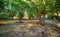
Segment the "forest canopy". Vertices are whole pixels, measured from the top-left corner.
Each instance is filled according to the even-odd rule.
[[[22,19],[23,17],[26,18],[28,17],[29,19],[34,18],[38,18],[42,15],[46,15],[51,14],[52,16],[56,16],[54,15],[59,16],[60,16],[60,0],[0,0],[0,19],[14,19],[12,18]]]

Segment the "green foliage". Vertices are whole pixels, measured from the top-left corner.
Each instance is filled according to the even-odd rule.
[[[41,15],[41,13],[44,13],[45,12],[47,15],[49,13],[53,14],[58,11],[58,8],[60,10],[60,0],[45,0],[45,4],[43,0],[26,0],[25,2],[24,0],[0,0],[0,13],[3,13],[3,14],[0,14],[1,17],[0,18],[3,18],[4,17],[4,18],[15,16],[17,15],[18,17],[23,17],[24,16],[25,11],[27,12],[28,16],[31,16],[31,17],[39,17]],[[4,14],[3,12],[7,13],[7,14]],[[8,14],[8,15],[7,15]]]
[[[10,18],[8,14],[0,14],[0,19],[6,19]]]

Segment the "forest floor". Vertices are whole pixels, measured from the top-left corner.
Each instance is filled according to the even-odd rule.
[[[19,23],[19,20],[3,20],[3,21],[1,20],[0,23],[2,23],[2,24],[7,24],[7,25],[2,25],[0,26],[0,37],[42,37],[42,33],[41,32],[44,32],[45,35],[43,35],[47,37],[48,36],[48,37],[52,37],[52,36],[54,37],[55,36],[55,37],[60,37],[60,22],[58,22],[57,20],[45,20],[46,23],[45,26],[41,26],[40,24],[37,24],[38,20],[22,20],[22,23]],[[8,24],[9,24],[9,25]]]

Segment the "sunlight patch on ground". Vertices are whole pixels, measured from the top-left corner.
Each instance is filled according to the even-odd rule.
[[[60,24],[57,24],[58,27],[60,27]]]
[[[6,24],[10,22],[8,22],[0,22],[0,24]]]
[[[6,21],[2,20],[1,22],[0,20],[0,24],[10,24],[11,22],[11,24],[19,21],[17,20],[12,20]]]
[[[32,24],[28,24],[26,25],[28,29],[29,28],[30,28],[34,25]]]

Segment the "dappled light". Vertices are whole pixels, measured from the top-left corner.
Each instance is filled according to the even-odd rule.
[[[60,0],[0,0],[0,37],[60,37]]]
[[[60,27],[60,24],[57,24],[58,27]]]
[[[26,25],[28,29],[29,28],[33,26],[33,24],[28,24]]]
[[[14,16],[13,15],[13,19],[18,19],[18,17]]]

